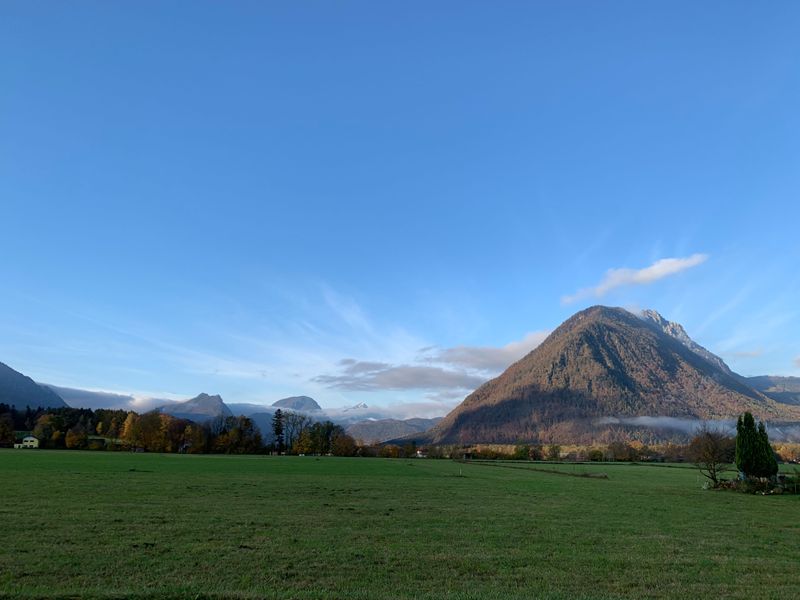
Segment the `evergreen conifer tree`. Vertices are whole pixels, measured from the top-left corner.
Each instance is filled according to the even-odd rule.
[[[737,423],[737,431],[735,455],[735,461],[738,470],[746,476],[751,476],[754,474],[756,441],[757,433],[754,418],[750,412],[746,412],[744,415],[739,417]]]
[[[770,444],[764,423],[760,421],[757,427],[752,413],[747,412],[738,418],[737,425],[736,449],[735,460],[738,470],[748,477],[773,477],[778,471],[778,464]]]
[[[757,464],[756,475],[760,477],[771,477],[777,474],[778,470],[778,466],[776,458],[769,441],[765,426],[763,422],[759,422],[757,433]]]
[[[273,416],[272,425],[273,432],[275,439],[275,443],[277,451],[279,454],[283,451],[284,441],[284,416],[282,411],[278,409]]]

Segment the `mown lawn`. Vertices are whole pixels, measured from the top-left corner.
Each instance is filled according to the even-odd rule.
[[[394,460],[297,457],[243,457],[0,450],[0,519],[4,541],[0,550],[0,597],[195,597],[385,599],[747,597],[800,597],[800,497],[790,496],[761,497],[701,490],[702,480],[694,469],[614,464],[565,466],[565,470],[606,472],[609,479],[576,478],[523,469],[429,460]]]

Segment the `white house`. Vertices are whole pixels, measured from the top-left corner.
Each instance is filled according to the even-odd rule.
[[[25,436],[20,443],[15,443],[13,448],[39,448],[39,440],[34,436]]]

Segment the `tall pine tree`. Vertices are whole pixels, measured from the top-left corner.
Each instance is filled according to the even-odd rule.
[[[776,458],[769,441],[765,426],[763,422],[759,422],[758,426],[757,435],[758,446],[757,455],[758,459],[756,476],[763,477],[772,477],[778,473],[778,466]]]
[[[773,477],[778,471],[778,465],[770,444],[764,423],[760,421],[757,427],[751,412],[747,412],[738,418],[737,425],[736,449],[735,460],[738,470],[748,477]]]
[[[737,423],[737,430],[735,454],[735,462],[738,470],[746,476],[751,476],[754,474],[755,462],[755,454],[757,430],[753,416],[750,412],[746,412],[744,415],[739,417]]]
[[[282,452],[284,445],[284,416],[282,411],[279,408],[274,414],[272,422],[272,428],[275,440],[275,443],[278,454]]]

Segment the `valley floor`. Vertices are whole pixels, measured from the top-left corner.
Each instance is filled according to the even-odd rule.
[[[531,470],[522,462],[507,468],[424,459],[402,460],[298,457],[198,456],[89,452],[0,450],[0,518],[4,538],[0,551],[0,597],[375,599],[793,597],[800,595],[800,529],[798,496],[763,497],[701,490],[702,480],[695,468],[612,464],[558,466],[562,470],[605,472],[609,479],[569,477]]]

